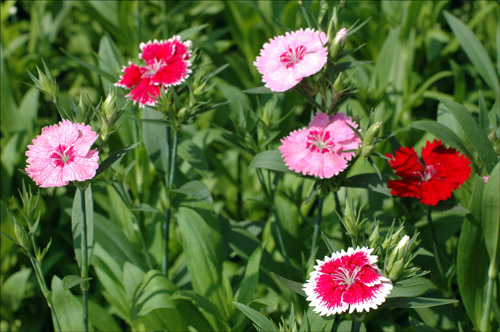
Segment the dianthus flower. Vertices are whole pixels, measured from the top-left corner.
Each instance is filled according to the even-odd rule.
[[[82,181],[90,179],[95,176],[98,165],[99,158],[97,149],[89,150],[99,135],[92,130],[90,126],[83,123],[75,124],[68,120],[63,120],[58,124],[42,128],[42,133],[32,140],[33,145],[28,145],[28,151],[26,151],[27,161],[26,173],[41,187],[54,187],[65,186],[71,181]]]
[[[145,62],[146,66],[137,66],[130,62],[128,67],[123,67],[123,74],[115,85],[132,90],[126,95],[132,99],[134,104],[138,102],[140,107],[144,107],[145,105],[154,106],[162,88],[166,91],[169,86],[181,84],[191,74],[190,65],[190,60],[191,53],[189,49],[191,44],[190,41],[182,42],[179,36],[175,36],[168,40],[159,41],[155,40],[140,44],[141,53],[139,55]]]
[[[327,60],[327,50],[325,46],[328,40],[326,34],[308,28],[292,32],[287,32],[285,35],[277,36],[264,45],[254,63],[258,70],[263,76],[262,80],[269,89],[276,92],[280,92],[285,91],[293,87],[300,82],[303,78],[317,73],[325,64]]]
[[[336,252],[330,257],[325,257],[324,261],[317,260],[318,265],[314,266],[315,270],[310,274],[310,278],[303,287],[311,306],[315,307],[313,310],[321,315],[332,315],[347,312],[351,313],[355,311],[360,312],[378,308],[393,288],[391,281],[382,275],[376,264],[378,256],[370,255],[373,249],[364,247],[355,249],[350,248],[346,251]]]
[[[341,172],[348,166],[348,162],[354,156],[355,152],[344,152],[347,150],[356,150],[361,141],[352,128],[358,128],[357,124],[347,117],[343,113],[339,113],[331,117],[324,113],[318,113],[308,127],[294,131],[287,137],[281,140],[280,150],[286,165],[294,171],[320,178],[329,178]]]
[[[422,204],[435,206],[439,201],[447,199],[451,197],[453,191],[465,182],[469,177],[471,173],[470,162],[469,158],[463,155],[459,155],[459,152],[453,148],[445,148],[441,141],[434,140],[433,142],[427,141],[426,146],[422,148],[422,158],[425,164],[420,161],[416,153],[412,147],[400,148],[394,155],[386,154],[390,159],[389,164],[395,171],[397,176],[401,177],[401,180],[388,180],[388,186],[391,190],[391,194],[403,197],[414,197],[420,200]]]

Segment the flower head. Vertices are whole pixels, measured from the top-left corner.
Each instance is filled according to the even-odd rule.
[[[401,147],[394,155],[386,154],[387,157],[392,158],[389,162],[390,167],[394,169],[397,176],[401,176],[402,180],[388,180],[388,186],[391,190],[391,194],[403,197],[414,197],[420,200],[422,204],[435,206],[439,201],[447,199],[451,197],[452,192],[465,182],[469,177],[471,173],[470,162],[469,158],[463,155],[459,155],[459,152],[453,148],[447,148],[443,146],[441,141],[434,140],[432,143],[428,141],[422,151],[422,158],[425,164],[420,161],[413,148],[405,148]]]
[[[329,116],[324,113],[318,113],[310,124],[308,128],[304,128],[294,131],[287,137],[281,140],[282,144],[279,149],[287,166],[294,171],[299,172],[305,175],[310,175],[321,178],[329,178],[341,172],[348,166],[348,162],[354,156],[354,152],[344,152],[347,150],[352,150],[357,149],[361,140],[352,129],[359,126],[341,112],[334,116]]]
[[[141,53],[139,55],[147,65],[143,66],[137,66],[129,62],[129,66],[123,68],[123,74],[115,85],[133,90],[127,96],[133,100],[134,104],[138,102],[140,107],[144,107],[145,105],[154,106],[162,88],[166,91],[168,86],[181,84],[187,78],[191,72],[189,68],[191,64],[190,60],[191,53],[189,49],[191,44],[190,41],[182,42],[179,36],[175,36],[168,40],[159,41],[155,40],[140,44]]]
[[[307,77],[316,73],[324,66],[327,60],[327,50],[325,46],[328,40],[326,34],[308,28],[304,30],[302,29],[292,32],[287,32],[285,35],[277,36],[264,45],[254,63],[258,70],[263,76],[262,80],[269,89],[276,92],[280,92],[285,91],[293,87],[300,82],[302,78]]]
[[[94,177],[98,166],[98,149],[90,150],[92,145],[98,137],[96,133],[92,130],[90,126],[83,123],[75,124],[68,120],[63,120],[58,124],[42,128],[42,133],[32,140],[33,145],[28,145],[28,151],[26,151],[27,161],[26,173],[41,187],[54,187],[65,186],[71,181],[84,181]]]
[[[487,175],[483,177],[483,182],[486,183],[488,182],[489,176],[490,175]]]
[[[355,310],[359,312],[375,309],[384,302],[386,297],[390,292],[393,286],[390,280],[381,275],[380,271],[376,265],[377,256],[369,254],[374,250],[364,247],[355,249],[349,248],[347,252],[343,251],[333,253],[331,257],[325,257],[324,261],[317,260],[318,265],[314,266],[315,270],[310,274],[310,278],[303,287],[311,306],[315,306],[314,311],[322,315],[332,315],[347,311],[351,314]]]

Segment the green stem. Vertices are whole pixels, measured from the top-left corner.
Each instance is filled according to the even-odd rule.
[[[340,208],[340,203],[337,191],[334,191],[333,194],[335,202],[335,209],[339,217],[341,218],[343,217],[343,213],[341,209]]]
[[[162,265],[162,273],[167,275],[168,265],[169,238],[170,227],[171,213],[171,204],[169,201],[165,213],[165,217],[163,227],[163,236],[165,245],[163,254]],[[167,188],[167,195],[170,195],[170,191],[173,187],[174,180],[176,159],[178,140],[178,132],[176,128],[173,128],[173,138],[172,151],[170,155],[170,166],[168,174],[168,180],[166,184]],[[167,137],[170,138],[170,127],[167,127]]]
[[[361,322],[353,318],[352,320],[351,331],[352,332],[358,332],[360,331],[361,323]]]
[[[148,251],[144,238],[141,226],[138,219],[133,212],[133,217],[137,227],[138,228],[139,238],[144,251],[145,255],[149,270],[152,270],[153,268],[152,264]]]
[[[438,246],[438,242],[431,214],[431,208],[427,209],[427,218],[431,233],[433,245],[433,250],[438,270],[441,276],[444,280],[446,283],[446,278],[441,261],[441,256],[440,251]]]
[[[317,245],[317,240],[320,226],[322,217],[323,200],[324,200],[322,196],[318,196],[317,208],[317,212],[316,221],[314,225],[312,242],[311,246],[311,250],[309,259],[310,261],[312,257],[315,253]]]
[[[486,299],[484,308],[480,323],[480,330],[485,331],[490,331],[490,321],[492,306],[492,301],[494,294],[493,288],[495,280],[497,276],[497,268],[495,265],[496,259],[495,255],[491,258],[488,274],[488,279],[486,295]]]
[[[51,311],[52,317],[55,323],[57,332],[58,331],[62,331],[61,327],[51,301],[50,298],[49,294],[49,290],[44,279],[40,264],[39,262],[29,255],[31,263],[34,269],[39,286],[46,301],[48,306]],[[32,238],[32,242],[34,243],[34,241]]]
[[[81,266],[81,279],[88,279],[88,261],[87,238],[87,227],[86,214],[85,193],[85,189],[78,188],[80,195],[80,199],[82,215],[81,234],[81,251],[82,255]],[[80,284],[83,294],[83,310],[84,308],[83,317],[83,322],[84,332],[88,332],[88,281],[85,281]]]

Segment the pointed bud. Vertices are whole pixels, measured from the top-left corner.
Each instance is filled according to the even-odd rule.
[[[377,121],[377,122],[371,125],[366,132],[366,133],[363,139],[363,144],[369,145],[373,144],[374,140],[378,137],[379,131],[382,124],[382,122],[381,121]]]
[[[103,101],[102,109],[105,115],[107,120],[110,122],[114,120],[114,115],[115,117],[117,107],[116,106],[116,97],[113,91],[110,91],[104,102]]]
[[[343,90],[344,86],[344,76],[343,72],[340,72],[338,76],[334,82],[334,84],[333,86],[335,90],[336,91],[338,92]]]
[[[329,54],[331,61],[336,61],[338,58],[344,46],[345,42],[347,38],[347,30],[346,28],[342,28],[337,32],[335,38],[329,42],[331,42],[331,44],[329,50]]]

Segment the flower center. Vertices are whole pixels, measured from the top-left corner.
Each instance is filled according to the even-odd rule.
[[[157,59],[154,59],[154,62],[151,63],[146,66],[145,69],[146,69],[142,75],[142,78],[148,78],[153,76],[157,74],[156,73],[166,65],[163,61],[163,60],[158,61]]]
[[[74,156],[73,157],[74,151],[73,146],[66,147],[65,145],[58,145],[58,146],[50,156],[54,161],[57,167],[58,166],[63,166],[73,160]]]
[[[334,280],[339,282],[340,284],[350,286],[356,282],[356,277],[359,272],[362,268],[358,266],[356,266],[354,270],[350,271],[347,269],[343,267],[339,267],[336,272],[330,273],[330,275],[333,279]]]
[[[416,172],[415,170],[414,174],[420,176],[420,178],[422,182],[426,182],[433,178],[433,177],[436,172],[433,165],[427,165],[425,171],[421,172]]]
[[[295,48],[292,48],[289,46],[287,51],[286,51],[280,55],[280,60],[281,62],[287,69],[294,66],[297,63],[302,60],[306,52],[306,50],[305,46],[301,45]]]
[[[324,153],[333,151],[334,143],[332,137],[328,131],[318,130],[312,130],[307,137],[307,148],[314,152],[319,152]]]

